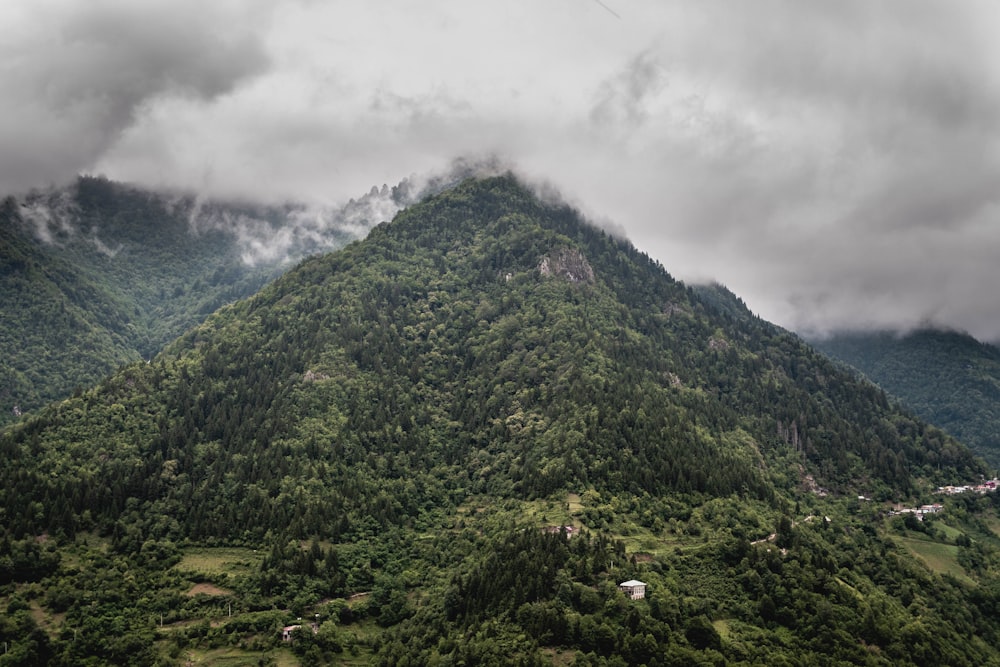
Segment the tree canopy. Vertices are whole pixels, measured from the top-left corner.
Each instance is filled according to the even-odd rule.
[[[13,624],[0,629],[31,654],[151,665],[166,654],[227,643],[251,652],[276,649],[282,624],[316,613],[316,633],[297,631],[294,652],[302,663],[335,662],[351,646],[381,663],[545,664],[557,655],[576,664],[667,664],[787,662],[961,664],[996,658],[991,539],[982,512],[995,512],[989,499],[955,508],[966,523],[937,539],[952,568],[980,585],[974,590],[921,568],[903,548],[923,549],[911,527],[891,528],[856,500],[915,501],[936,484],[977,478],[986,468],[953,438],[894,407],[883,392],[825,359],[794,336],[737,308],[722,309],[671,277],[660,264],[563,205],[544,202],[510,175],[466,182],[410,208],[339,251],[307,259],[253,296],[218,310],[151,360],[127,365],[95,386],[40,411],[0,433],[0,506],[3,522],[0,575]],[[20,640],[36,609],[65,617],[33,644]],[[650,582],[648,599],[631,605],[615,585],[631,577]],[[211,583],[217,597],[184,596],[184,586]],[[219,599],[237,607],[237,616],[220,619]],[[91,619],[103,619],[113,631],[95,631]]]

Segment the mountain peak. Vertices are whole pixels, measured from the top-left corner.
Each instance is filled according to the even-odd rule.
[[[0,434],[0,516],[4,517],[0,575],[45,578],[59,565],[43,557],[37,535],[55,536],[77,551],[96,533],[107,538],[98,559],[73,555],[71,568],[115,567],[116,576],[53,575],[53,592],[32,600],[55,619],[69,605],[62,628],[89,627],[87,651],[98,652],[114,621],[87,626],[96,596],[63,588],[123,581],[120,571],[147,575],[148,587],[125,581],[135,612],[113,611],[136,622],[137,645],[188,646],[217,636],[149,626],[156,613],[187,624],[193,610],[220,610],[221,605],[175,590],[184,576],[217,584],[237,614],[220,631],[249,646],[264,647],[296,618],[324,615],[315,637],[291,635],[292,649],[317,662],[360,614],[382,665],[447,659],[506,665],[511,653],[474,654],[459,647],[498,628],[529,664],[546,664],[543,651],[620,656],[638,664],[777,662],[754,650],[763,640],[782,659],[819,663],[834,650],[854,664],[869,655],[856,636],[903,662],[921,662],[908,643],[884,635],[886,607],[909,624],[911,602],[928,614],[940,598],[955,602],[962,583],[929,584],[926,571],[906,570],[909,588],[881,583],[908,562],[885,537],[881,514],[860,510],[858,497],[910,501],[939,485],[976,479],[984,468],[959,443],[893,407],[879,390],[840,370],[785,331],[702,300],[636,248],[587,223],[570,207],[544,202],[510,176],[472,180],[416,203],[341,250],[307,259],[250,298],[220,309],[150,362],[128,365],[97,386],[37,413]],[[240,553],[243,564],[191,575],[188,545],[223,545]],[[648,582],[646,602],[633,606],[616,585],[631,578]],[[965,630],[955,640],[941,631],[920,636],[921,644],[968,648]],[[66,631],[53,634],[63,655],[85,655]],[[804,611],[825,606],[813,624],[797,624]],[[992,658],[990,641],[967,650]],[[724,641],[708,616],[726,620]],[[861,608],[876,588],[880,607]],[[14,593],[7,609],[29,609]],[[822,635],[835,622],[848,630]]]
[[[793,336],[752,319],[724,317],[702,304],[644,253],[588,224],[570,207],[547,205],[509,175],[467,181],[410,207],[345,249],[304,261],[253,298],[224,309],[177,341],[149,368],[132,369],[89,398],[93,415],[120,400],[140,400],[122,388],[146,383],[159,408],[133,424],[138,441],[106,441],[141,454],[188,462],[187,474],[207,481],[235,461],[256,461],[245,483],[273,485],[260,471],[282,467],[283,451],[303,448],[328,469],[329,479],[369,479],[372,485],[350,502],[335,493],[328,497],[357,521],[384,480],[387,462],[406,459],[406,476],[424,480],[430,501],[463,476],[462,492],[540,498],[561,490],[588,488],[685,496],[741,494],[770,501],[790,490],[771,468],[790,455],[833,491],[850,492],[862,479],[875,480],[892,494],[910,493],[916,476],[934,475],[934,468],[976,469],[967,451],[899,416],[887,427],[885,398],[821,360]],[[220,502],[208,485],[180,512],[201,514]],[[156,484],[150,503],[173,497],[173,489]],[[54,424],[45,431],[58,440],[63,427]],[[114,507],[93,510],[112,521]],[[867,431],[885,433],[877,442],[864,436]],[[230,530],[196,523],[199,531]]]

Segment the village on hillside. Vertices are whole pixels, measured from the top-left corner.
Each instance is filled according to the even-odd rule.
[[[953,495],[972,492],[982,494],[995,492],[1000,482],[996,477],[994,479],[986,481],[978,485],[954,486],[944,486],[936,488],[936,493],[940,494]]]
[[[976,485],[950,486],[937,487],[935,494],[954,495],[969,493],[976,493],[983,494],[995,492],[1000,484],[1000,480],[995,478]],[[899,504],[889,511],[889,516],[912,514],[919,520],[923,520],[924,515],[939,513],[944,509],[942,503],[934,503],[922,505],[918,507],[905,507]],[[863,496],[859,496],[859,500],[868,500]]]

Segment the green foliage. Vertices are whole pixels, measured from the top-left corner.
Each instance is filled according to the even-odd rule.
[[[45,548],[34,538],[13,541],[5,534],[0,542],[0,586],[13,582],[27,582],[36,581],[52,573],[58,567],[60,556],[51,544]]]
[[[220,230],[193,230],[189,218],[201,207],[190,198],[165,197],[98,178],[82,177],[69,190],[31,194],[20,204],[11,197],[0,203],[0,291],[4,299],[0,315],[0,428],[16,419],[15,410],[25,413],[71,394],[75,388],[90,386],[122,365],[153,356],[169,342],[225,304],[253,293],[283,268],[272,264],[253,267],[245,263],[232,236]],[[204,204],[204,213],[238,218],[243,212],[239,207]],[[263,209],[252,213],[281,225],[282,210]]]
[[[342,251],[306,260],[255,296],[219,310],[152,360],[126,366],[98,385],[24,419],[0,435],[0,507],[13,615],[65,614],[47,649],[65,664],[180,661],[184,651],[230,648],[262,654],[279,649],[282,626],[317,620],[317,633],[302,627],[289,648],[305,665],[348,660],[356,653],[382,664],[544,664],[552,651],[579,664],[969,664],[996,657],[995,598],[925,569],[880,532],[877,517],[835,499],[861,491],[901,500],[933,483],[971,479],[982,466],[955,440],[892,407],[884,393],[842,371],[793,336],[734,307],[720,312],[631,246],[583,223],[573,210],[541,203],[511,177],[471,181],[409,209]],[[990,590],[996,559],[979,533],[954,557]],[[47,548],[36,541],[43,533],[61,547],[35,571],[15,564]],[[631,577],[650,583],[646,600],[628,600],[616,586]],[[242,565],[206,558],[204,548],[226,546]],[[36,601],[23,602],[11,587],[36,587]],[[973,516],[996,509],[974,505],[959,509]],[[545,530],[554,521],[578,531]]]
[[[920,329],[904,336],[885,332],[867,333],[844,333],[813,343],[821,351],[853,366],[870,379],[898,398],[918,415],[956,437],[993,466],[1000,466],[1000,385],[1000,348],[980,342],[964,333]]]

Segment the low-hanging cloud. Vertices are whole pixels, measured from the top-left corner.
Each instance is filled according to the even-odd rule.
[[[287,0],[244,12],[226,5],[192,16],[174,4],[141,11],[108,2],[76,7],[53,21],[66,55],[45,55],[42,30],[17,42],[20,56],[40,59],[26,69],[2,64],[3,83],[21,92],[19,102],[0,101],[8,119],[0,133],[0,174],[4,187],[24,187],[77,170],[99,171],[118,179],[203,192],[207,195],[330,206],[407,174],[432,172],[459,155],[497,154],[530,178],[550,183],[594,219],[611,220],[679,278],[723,281],[764,317],[805,332],[848,327],[909,327],[930,322],[968,330],[982,338],[1000,338],[1000,305],[994,292],[1000,258],[997,189],[1000,172],[1000,52],[990,31],[1000,17],[991,2],[931,0],[759,0],[657,0],[589,2],[427,3],[316,3]],[[98,57],[82,47],[123,29],[133,37],[105,46],[117,56]],[[158,40],[139,29],[143,15],[180,41]],[[108,65],[119,57],[135,64],[119,71]]]

